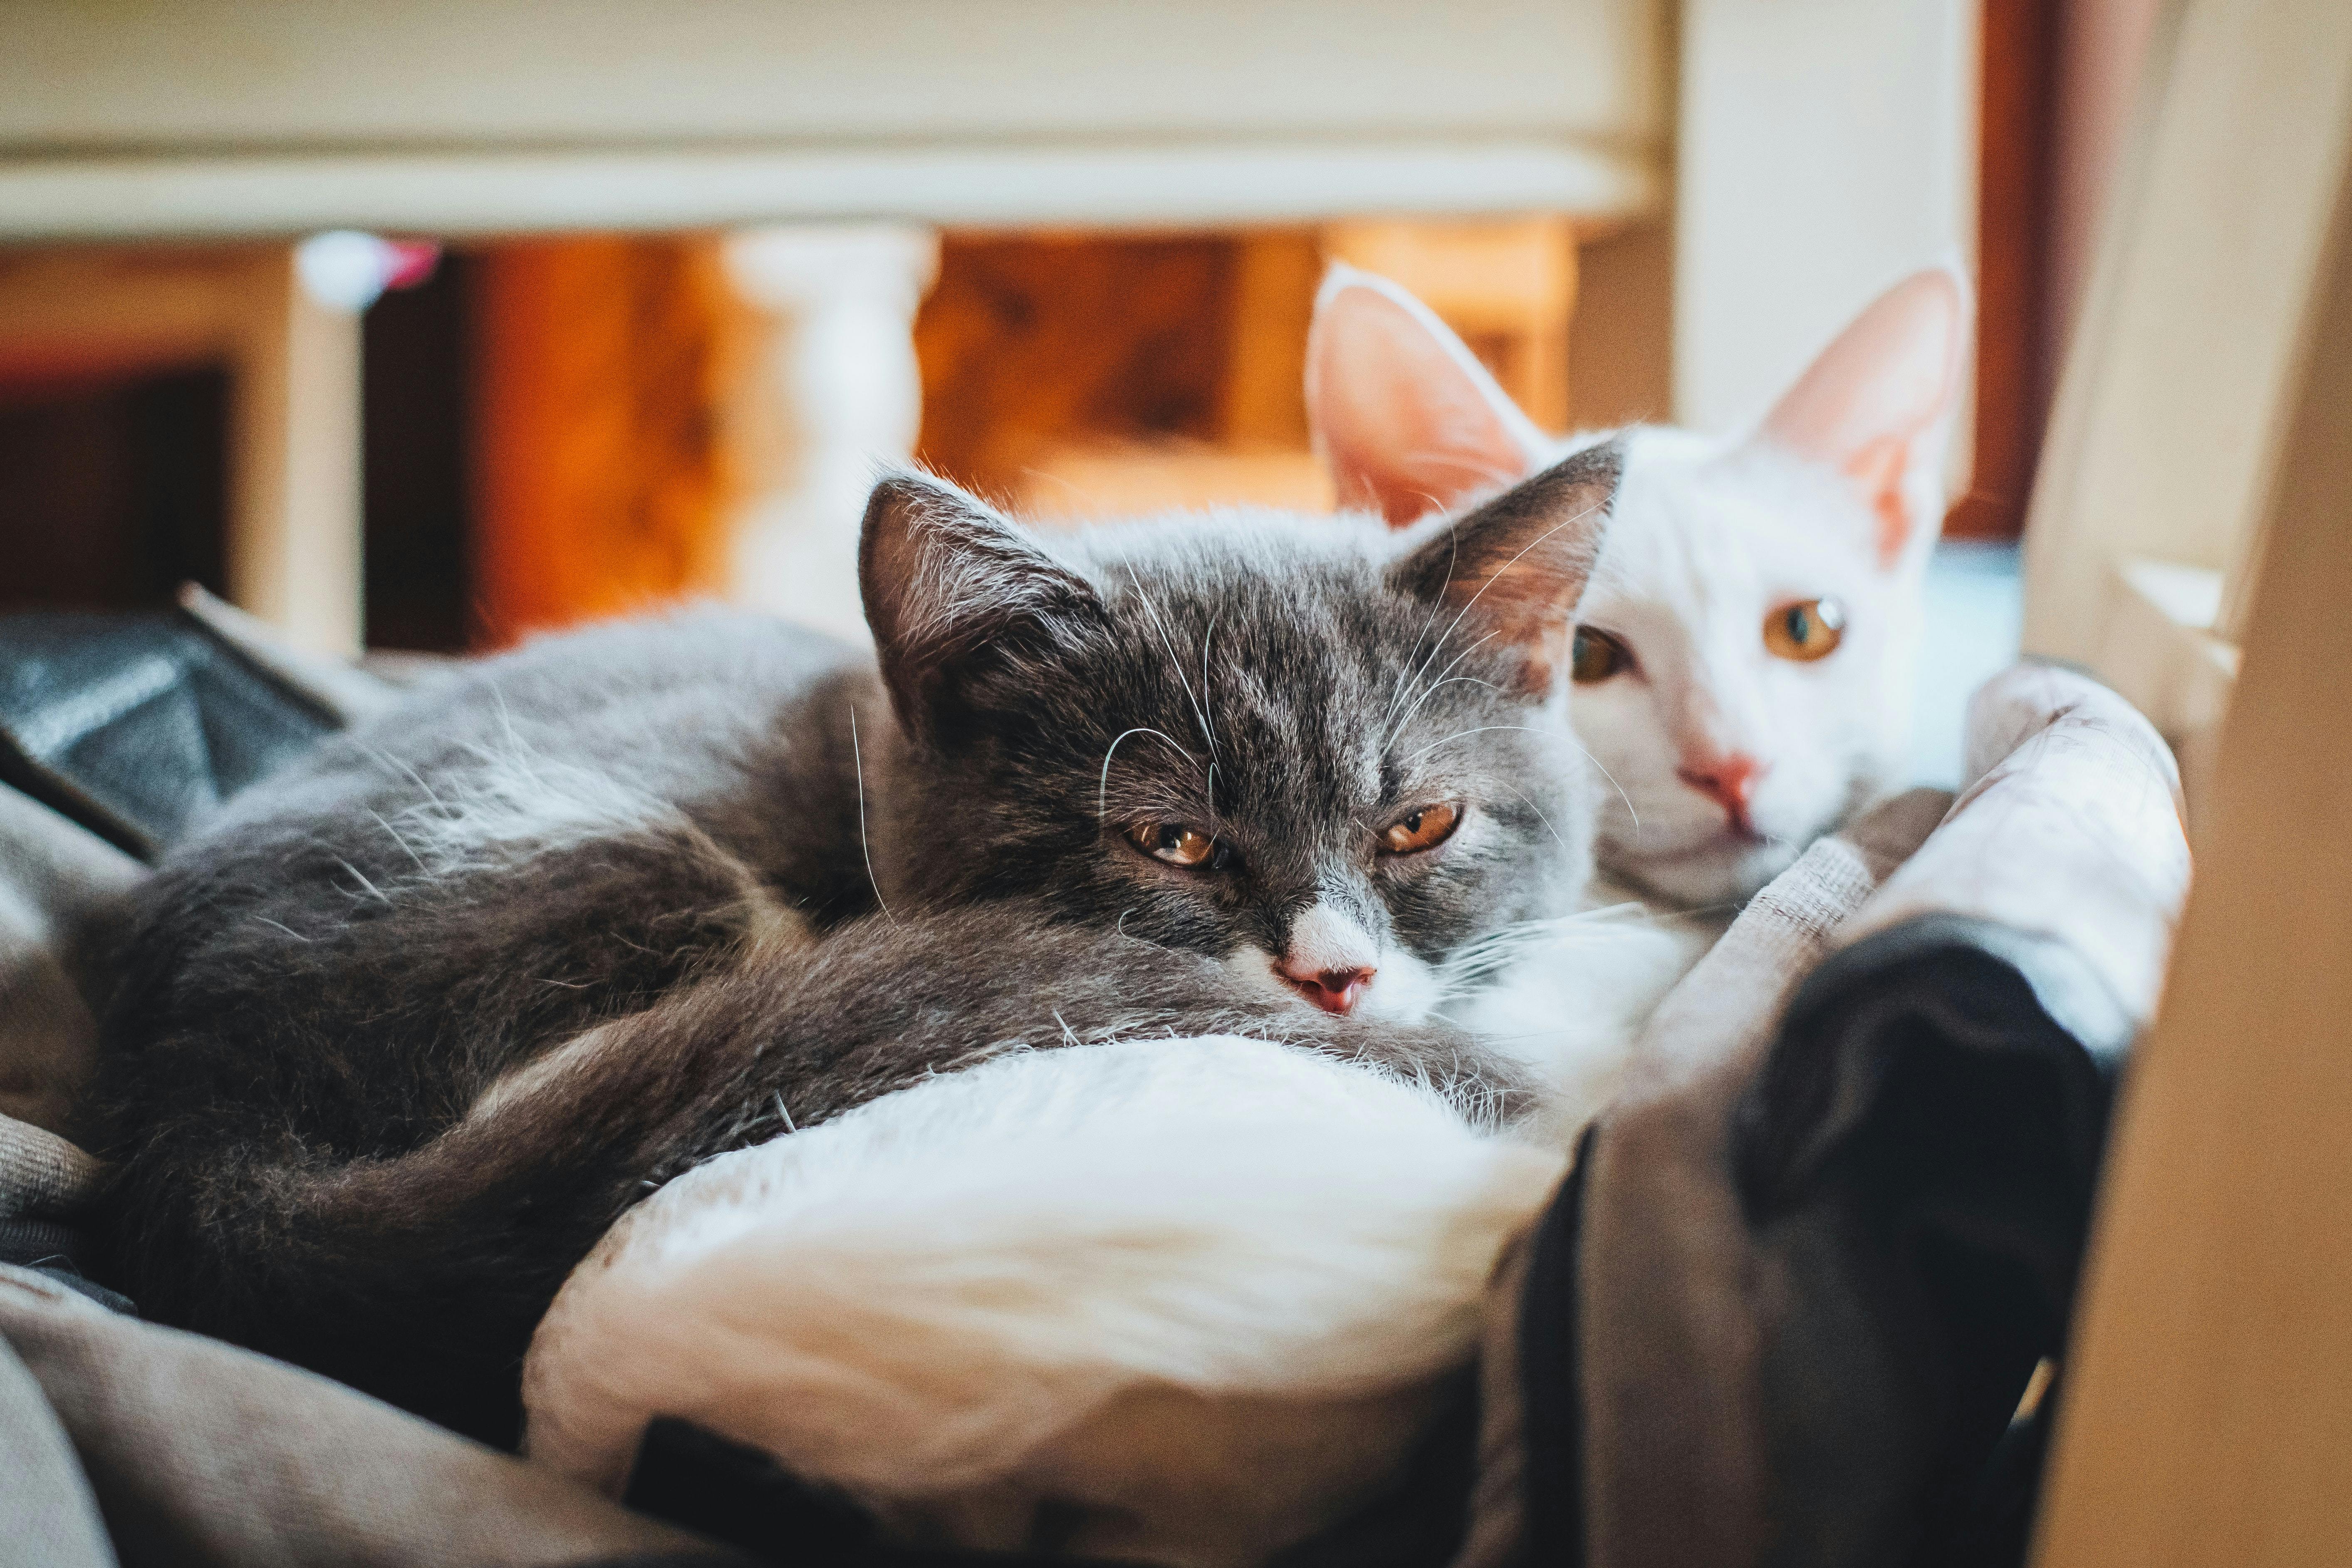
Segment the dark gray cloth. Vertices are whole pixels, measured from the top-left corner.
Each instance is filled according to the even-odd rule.
[[[631,1512],[552,1473],[470,1442],[316,1375],[198,1336],[124,1319],[26,1271],[0,1267],[0,1418],[13,1465],[0,1539],[40,1537],[55,1552],[21,1561],[67,1564],[121,1563],[128,1568],[279,1568],[328,1563],[397,1568],[525,1568],[644,1558],[719,1566],[745,1562],[730,1552]]]

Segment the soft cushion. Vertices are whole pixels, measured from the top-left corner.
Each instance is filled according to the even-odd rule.
[[[1248,1563],[1340,1517],[1391,1476],[1476,1337],[1483,1289],[1503,1243],[1541,1206],[1565,1160],[1478,1125],[1435,1089],[1264,1041],[1223,1037],[1076,1047],[1003,1058],[886,1097],[831,1121],[709,1162],[635,1209],[573,1274],[539,1331],[524,1372],[529,1454],[611,1491],[621,1487],[648,1419],[680,1415],[863,1501],[899,1537],[1006,1550],[1049,1541],[1062,1552],[1203,1564]]]

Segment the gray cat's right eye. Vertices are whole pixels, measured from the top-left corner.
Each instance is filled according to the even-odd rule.
[[[1461,807],[1450,803],[1437,803],[1413,810],[1391,824],[1382,834],[1382,849],[1391,855],[1410,854],[1433,847],[1451,836],[1461,818]]]

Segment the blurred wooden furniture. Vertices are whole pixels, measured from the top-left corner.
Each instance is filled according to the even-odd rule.
[[[1549,215],[1468,220],[1391,218],[1174,240],[996,239],[980,242],[999,270],[1026,268],[1029,277],[995,279],[996,289],[961,281],[960,261],[974,254],[973,242],[950,241],[947,289],[926,313],[925,357],[944,368],[929,388],[926,454],[1013,496],[1026,516],[1113,516],[1229,500],[1321,511],[1334,504],[1329,481],[1311,449],[1302,395],[1305,342],[1316,292],[1328,262],[1339,259],[1393,279],[1421,297],[1465,340],[1540,426],[1563,430],[1570,403],[1567,350],[1576,296],[1577,229],[1568,218]],[[1011,361],[1026,348],[1050,352],[1050,363],[1028,368]],[[1022,310],[1007,311],[1001,289],[1023,289]],[[985,431],[963,439],[949,421],[979,422]],[[1090,276],[1124,284],[1115,291],[1087,289]],[[1072,370],[1078,364],[1100,367],[1102,385]],[[970,306],[956,300],[968,288],[987,297]]]
[[[246,244],[199,250],[64,250],[0,256],[0,370],[133,373],[195,365],[225,366],[231,388],[226,584],[236,603],[269,620],[298,645],[321,652],[355,652],[360,642],[359,333],[357,315],[306,285],[292,245]]]
[[[2326,0],[2169,0],[2158,22],[2137,115],[2059,388],[2030,515],[2026,544],[2025,648],[2089,665],[2146,710],[2180,752],[2195,808],[2247,633],[2252,587],[2281,476],[2285,434],[2312,352],[2319,267],[2336,205],[2337,176],[2352,153],[2352,8]]]
[[[201,0],[150,8],[16,0],[0,33],[0,243],[277,238],[338,227],[443,237],[758,229],[814,220],[1140,229],[1315,221],[1364,212],[1453,216],[1540,209],[1598,221],[1657,213],[1665,198],[1670,8],[1664,0],[1466,0],[1444,7],[1303,0],[1160,0],[1108,7],[1071,0],[721,1],[652,13],[587,0],[419,0],[378,7],[320,6],[299,0]],[[856,596],[841,529],[809,531],[845,474],[869,460],[853,438],[903,458],[912,401],[840,427],[793,382],[863,308],[841,274],[822,302],[729,273],[766,343],[751,353],[776,384],[751,402],[783,420],[719,541],[689,547],[662,521],[677,474],[575,491],[492,455],[483,494],[514,531],[485,551],[483,609],[507,632],[567,605],[617,607],[653,581],[703,584],[854,629]],[[233,596],[311,643],[348,643],[358,636],[358,557],[342,457],[357,408],[299,375],[298,419],[272,436],[281,459],[244,461]],[[559,452],[617,426],[634,376],[594,396],[572,377],[583,363],[542,334],[551,382],[537,388],[497,368],[531,356],[494,342],[485,394],[514,431],[540,430]],[[298,315],[280,335],[301,363],[333,357],[341,338]],[[240,424],[256,453],[276,382],[256,374]],[[523,551],[568,549],[575,564],[522,565]],[[528,300],[512,295],[519,337],[540,332]],[[587,585],[585,555],[615,568],[611,583]],[[808,555],[780,570],[776,555],[796,540]]]
[[[1169,226],[1307,220],[1367,212],[1459,214],[1533,209],[1625,216],[1655,206],[1664,170],[1667,47],[1664,0],[1461,0],[1443,7],[1325,0],[1151,0],[1109,7],[1071,0],[718,0],[652,13],[587,0],[410,0],[395,6],[320,6],[299,0],[186,0],[170,6],[94,7],[75,0],[14,0],[0,56],[0,238],[289,232],[341,226],[441,234],[681,228],[817,218],[903,217],[950,225]]]
[[[1514,220],[1444,224],[1350,221],[1327,226],[1322,237],[1329,256],[1402,283],[1458,332],[1539,427],[1555,432],[1565,430],[1570,403],[1568,342],[1578,288],[1575,226],[1563,216],[1536,216]]]
[[[2352,1561],[2352,13],[2332,0],[2178,0],[2169,8],[2170,57],[2145,109],[2136,195],[2114,216],[2094,304],[2080,328],[2034,523],[2028,633],[2045,651],[2075,651],[2179,721],[2229,696],[2227,719],[2204,721],[2197,873],[2159,1020],[2134,1062],[2112,1145],[2039,1530],[2041,1568],[2330,1568]],[[2192,616],[2134,563],[2164,559],[2211,581]]]
[[[729,353],[744,339],[715,241],[599,237],[501,246],[479,258],[475,300],[475,615],[485,640],[498,647],[529,631],[646,609],[725,587],[724,542],[711,523],[731,491],[719,416],[736,370]]]

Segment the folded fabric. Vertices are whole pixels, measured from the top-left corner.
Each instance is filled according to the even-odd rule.
[[[1479,1125],[1435,1089],[1261,1040],[1135,1040],[1005,1058],[895,1093],[830,1122],[712,1161],[635,1209],[572,1275],[535,1337],[523,1378],[530,1457],[617,1491],[654,1417],[680,1417],[865,1503],[896,1540],[1209,1565],[1252,1563],[1347,1515],[1397,1475],[1469,1355],[1493,1259],[1558,1183],[1563,1158]]]
[[[143,867],[121,851],[15,789],[0,784],[0,1114],[54,1130],[61,1127],[68,1103],[89,1070],[96,1041],[96,1020],[85,991],[83,969],[107,910],[145,875]]]
[[[632,1514],[544,1469],[480,1447],[317,1376],[205,1338],[117,1317],[29,1272],[0,1267],[0,1446],[11,1468],[0,1489],[0,1568],[299,1568],[329,1563],[392,1568],[551,1568],[555,1565],[726,1568],[747,1560],[677,1529]]]
[[[1569,1185],[1504,1273],[1487,1341],[1476,1527],[1455,1568],[1522,1561],[1742,1568],[1781,1563],[2002,1568],[2022,1562],[2049,1405],[2035,1399],[2063,1348],[2114,1076],[2131,1037],[2148,1018],[2189,869],[2171,757],[2146,721],[2113,693],[2065,670],[2024,668],[1990,681],[1970,710],[1971,779],[1944,821],[1907,859],[1861,843],[1883,820],[1817,845],[1756,902],[1660,1009],[1620,1099],[1588,1132]]]

